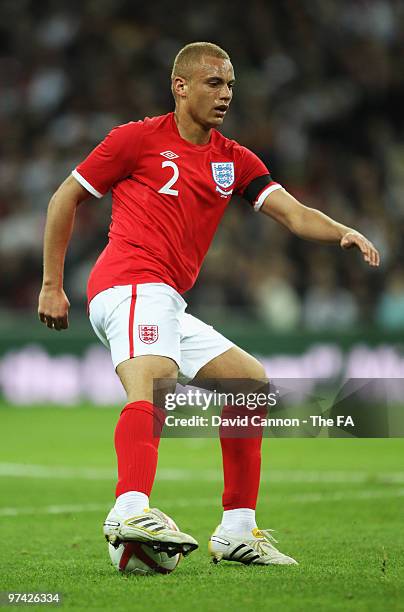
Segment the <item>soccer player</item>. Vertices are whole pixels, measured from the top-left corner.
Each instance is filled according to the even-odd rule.
[[[127,540],[146,541],[163,550],[188,553],[198,546],[192,535],[171,530],[158,510],[149,510],[149,499],[156,471],[159,437],[164,416],[153,402],[153,379],[177,378],[179,372],[189,381],[200,379],[248,379],[259,381],[266,377],[263,365],[212,328],[186,312],[187,305],[181,295],[192,287],[220,220],[235,193],[240,194],[255,211],[271,217],[301,238],[338,245],[344,249],[356,247],[370,266],[379,266],[379,254],[371,242],[358,232],[299,202],[271,177],[270,171],[254,153],[219,133],[233,96],[234,71],[228,54],[215,44],[200,42],[186,45],[175,58],[171,79],[176,111],[115,127],[62,184],[50,200],[44,242],[44,275],[38,310],[40,320],[50,328],[60,331],[68,327],[69,301],[63,289],[63,272],[65,255],[72,231],[77,205],[90,197],[100,198],[112,189],[112,218],[108,244],[96,262],[88,282],[89,317],[95,333],[110,350],[113,363],[128,397],[114,432],[119,475],[115,503],[104,524],[104,536],[114,545]],[[295,564],[295,560],[277,550],[269,531],[257,529],[255,513],[260,477],[261,437],[228,437],[221,435],[224,474],[223,519],[209,541],[209,552],[217,562],[222,559],[251,564]]]

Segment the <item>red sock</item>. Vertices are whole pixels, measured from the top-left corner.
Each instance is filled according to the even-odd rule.
[[[224,511],[239,508],[256,508],[260,479],[262,432],[262,427],[249,425],[245,427],[220,428],[220,438],[223,462],[224,482],[224,489],[222,499]],[[233,418],[238,415],[242,417],[247,415],[251,417],[251,412],[243,408],[225,406],[222,412],[222,418]],[[253,414],[256,415],[260,413],[255,410]]]
[[[128,491],[138,491],[150,495],[154,480],[157,467],[158,449],[161,431],[164,423],[164,412],[147,401],[137,401],[126,405],[122,411],[115,430],[115,446],[118,463],[118,480],[116,491],[116,497]]]

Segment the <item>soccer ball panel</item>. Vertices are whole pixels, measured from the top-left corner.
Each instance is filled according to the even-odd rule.
[[[145,575],[150,574],[167,574],[172,572],[177,566],[182,556],[183,555],[179,554],[170,557],[164,552],[155,552],[150,545],[143,542],[127,541],[129,542],[123,542],[116,548],[110,544],[108,546],[109,554],[113,565],[120,573]],[[171,518],[159,510],[153,509],[154,513],[158,515],[171,529],[178,531],[178,527]]]
[[[164,552],[156,553],[149,545],[139,542],[124,542],[116,548],[109,544],[109,553],[112,563],[117,570],[123,573],[146,574],[157,574],[155,573],[166,574],[171,573],[179,563],[181,555],[180,554],[170,557]]]

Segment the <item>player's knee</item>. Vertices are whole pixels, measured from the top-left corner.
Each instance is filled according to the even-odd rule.
[[[265,370],[261,363],[252,357],[243,364],[244,367],[240,368],[238,375],[238,377],[231,381],[231,391],[233,391],[237,394],[243,394],[246,399],[246,405],[255,404],[259,396],[261,403],[263,400],[263,395],[268,396],[269,390],[269,382],[266,376]]]
[[[261,381],[265,380],[267,378],[265,369],[263,365],[257,360],[254,358],[253,363],[252,361],[249,365],[247,378],[250,378],[254,380]]]
[[[266,378],[266,373],[263,366],[256,358],[244,351],[236,347],[231,355],[227,368],[233,378],[238,378],[248,380],[261,380]]]
[[[239,377],[245,379],[249,381],[248,386],[253,390],[259,390],[266,387],[268,383],[266,372],[264,367],[259,361],[252,357],[244,369],[243,374]]]

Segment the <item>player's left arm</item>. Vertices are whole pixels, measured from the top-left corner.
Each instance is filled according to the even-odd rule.
[[[337,222],[320,211],[306,206],[302,204],[284,189],[280,188],[273,191],[266,197],[260,211],[269,216],[287,228],[293,233],[303,239],[327,243],[338,243],[344,250],[355,247],[360,250],[365,261],[371,266],[378,266],[380,262],[380,254],[370,240],[354,229]]]

